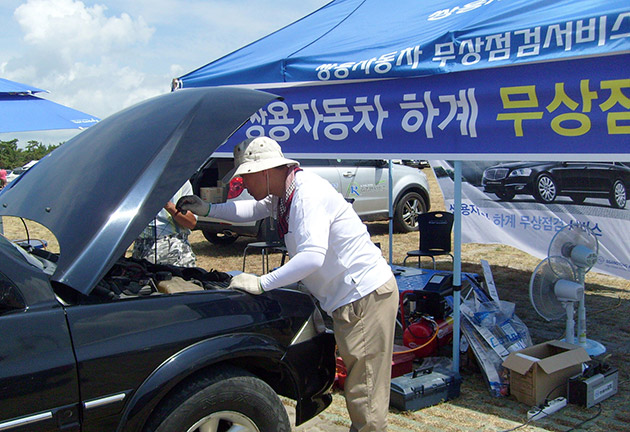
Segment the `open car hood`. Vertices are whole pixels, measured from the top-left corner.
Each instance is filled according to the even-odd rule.
[[[0,216],[19,216],[36,221],[52,231],[60,244],[60,256],[53,279],[88,295],[117,259],[123,255],[132,242],[173,195],[229,136],[250,118],[252,114],[277,97],[268,93],[240,88],[198,88],[181,90],[154,98],[119,112],[91,127],[56,149],[0,192]]]

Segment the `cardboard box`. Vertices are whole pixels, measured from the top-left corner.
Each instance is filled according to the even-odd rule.
[[[510,370],[510,392],[519,401],[532,406],[543,404],[546,398],[551,399],[560,396],[566,396],[568,379],[572,376],[581,373],[582,363],[591,360],[585,349],[579,346],[556,340],[535,345],[509,354],[503,363],[504,367]]]

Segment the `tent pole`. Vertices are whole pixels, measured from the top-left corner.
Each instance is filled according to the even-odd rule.
[[[459,373],[460,359],[460,322],[461,280],[461,214],[461,200],[462,194],[461,190],[462,186],[461,179],[461,161],[454,161],[454,254],[453,283],[454,289],[453,300],[454,304],[453,321],[453,370]]]
[[[388,192],[388,206],[389,228],[389,264],[392,265],[393,263],[393,182],[392,165],[392,161],[390,158],[388,161],[388,185],[389,183]]]

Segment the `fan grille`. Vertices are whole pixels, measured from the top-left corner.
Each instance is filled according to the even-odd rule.
[[[538,314],[548,321],[560,319],[566,317],[566,312],[562,303],[557,298],[554,291],[554,287],[556,282],[562,279],[577,282],[576,273],[574,267],[569,260],[561,256],[550,256],[541,262],[534,271],[530,280],[529,294],[532,305]]]
[[[582,225],[577,225],[571,224],[564,227],[555,234],[549,246],[548,256],[561,256],[570,260],[576,266],[580,268],[585,272],[589,271],[596,262],[598,251],[598,241],[592,229]],[[585,249],[591,253],[579,253],[575,254],[572,252],[584,251]]]

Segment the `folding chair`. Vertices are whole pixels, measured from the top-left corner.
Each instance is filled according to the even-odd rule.
[[[435,256],[449,255],[452,261],[455,259],[451,253],[451,235],[454,217],[453,213],[442,211],[435,211],[418,215],[419,235],[419,250],[408,251],[403,263],[403,267],[409,257],[418,257],[418,268],[421,268],[421,257],[426,256],[431,258],[433,263],[433,269],[436,268]]]
[[[280,239],[276,230],[271,228],[271,224],[276,223],[270,218],[266,218],[261,225],[261,229],[263,232],[264,241],[248,243],[244,250],[243,257],[243,272],[245,271],[246,263],[246,257],[251,250],[260,251],[262,256],[262,274],[268,273],[270,271],[269,266],[269,253],[279,252],[282,254],[281,265],[283,265],[288,254],[284,241]]]

